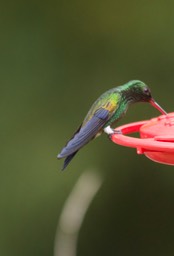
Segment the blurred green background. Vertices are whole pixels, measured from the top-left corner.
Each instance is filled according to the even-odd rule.
[[[1,138],[0,197],[0,255],[7,256],[49,256],[53,255],[54,239],[58,220],[64,203],[81,173],[88,169],[95,168],[104,179],[103,184],[87,213],[79,237],[77,255],[144,256],[174,256],[174,168],[152,162],[143,156],[138,156],[135,150],[121,147],[111,143],[105,135],[91,143],[80,152],[72,162],[66,172],[59,172],[63,162],[56,159],[57,154],[81,122],[93,101],[102,93],[108,89],[133,79],[140,79],[149,85],[157,102],[170,113],[173,109],[174,39],[174,1],[147,1],[143,0],[123,1],[42,1],[36,0],[24,1],[18,0],[12,1],[1,1],[0,16],[1,49],[0,60],[1,71],[0,80],[0,134]],[[147,119],[159,115],[157,111],[147,104],[140,104],[131,107],[126,116],[119,124]]]

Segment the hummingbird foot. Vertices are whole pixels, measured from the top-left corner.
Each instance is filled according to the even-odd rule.
[[[111,134],[109,134],[109,139],[112,140],[112,136],[115,134],[117,134],[122,135],[122,131],[120,130],[114,130],[113,128],[113,133]]]
[[[115,130],[110,127],[110,126],[106,126],[108,127],[104,128],[104,132],[108,134],[110,136],[112,136],[114,134],[122,134],[121,130]]]
[[[112,130],[114,131],[113,134],[122,134],[122,131],[120,130]]]

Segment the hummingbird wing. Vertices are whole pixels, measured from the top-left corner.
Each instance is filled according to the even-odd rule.
[[[102,128],[108,120],[110,116],[110,115],[109,111],[103,108],[101,108],[96,111],[91,119],[83,126],[81,128],[73,137],[62,150],[60,154],[59,153],[58,158],[63,158],[68,156],[72,154],[77,151],[86,144],[92,139],[96,136],[96,135]]]
[[[82,124],[65,146],[57,157],[62,158],[66,157],[62,170],[64,170],[72,159],[76,154],[80,148],[81,148],[97,135],[102,129],[110,119],[118,108],[119,107],[120,99],[121,97],[119,93],[113,93],[113,90],[110,90],[102,95],[99,99],[96,100],[89,111]]]

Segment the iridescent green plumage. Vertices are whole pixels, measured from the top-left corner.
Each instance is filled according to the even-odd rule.
[[[87,114],[82,124],[83,127],[94,115],[97,110],[102,108],[108,111],[108,118],[111,118],[116,111],[119,105],[121,99],[120,94],[115,91],[113,90],[115,89],[111,89],[100,96],[94,103]],[[107,124],[106,122],[105,126]]]
[[[126,112],[130,104],[138,102],[149,102],[160,111],[164,114],[166,113],[152,98],[150,90],[147,85],[142,82],[138,80],[134,80],[122,85],[114,88],[107,91],[100,96],[94,103],[90,109],[80,127],[62,150],[58,157],[59,158],[66,158],[64,164],[63,169],[67,168],[66,167],[78,151],[81,148],[91,140],[99,135],[104,131],[111,136],[115,131],[109,126],[119,120]]]

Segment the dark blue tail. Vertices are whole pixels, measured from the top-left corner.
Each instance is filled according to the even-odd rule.
[[[61,168],[62,171],[65,170],[65,169],[73,158],[77,153],[79,151],[75,151],[75,152],[68,156],[66,158],[63,165],[62,170]]]

